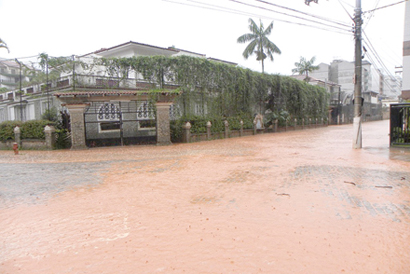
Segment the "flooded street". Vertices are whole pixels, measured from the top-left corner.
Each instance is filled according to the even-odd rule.
[[[11,151],[0,151],[0,273],[258,273],[410,273],[410,150],[388,148],[389,121],[363,123],[363,150],[352,150],[353,125],[347,125],[188,144],[177,144],[165,147],[143,146],[98,148],[81,151],[21,151],[19,156]]]

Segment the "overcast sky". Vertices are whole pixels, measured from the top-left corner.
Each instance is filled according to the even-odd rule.
[[[73,0],[69,1],[53,0],[0,0],[0,37],[9,45],[10,53],[0,48],[0,58],[18,58],[35,55],[45,52],[52,56],[80,55],[131,41],[162,47],[174,46],[178,48],[237,63],[241,66],[260,71],[261,66],[252,55],[247,61],[241,56],[246,45],[235,42],[239,36],[248,32],[248,18],[253,18],[257,23],[260,18],[266,27],[273,20],[275,25],[269,38],[282,50],[282,55],[275,55],[274,62],[267,61],[264,68],[267,73],[291,74],[292,69],[301,56],[308,58],[315,56],[318,63],[329,63],[334,59],[354,60],[354,46],[353,35],[345,30],[351,29],[352,21],[349,16],[353,17],[356,0],[319,0],[318,4],[312,3],[308,6],[304,4],[304,0],[267,0],[267,2],[292,8],[299,11],[328,19],[322,23],[342,28],[336,29],[322,24],[320,28],[333,29],[328,31],[301,25],[302,24],[319,26],[316,23],[277,13],[280,12],[312,20],[316,18],[252,0],[168,0],[118,0],[114,1],[94,0]],[[364,28],[370,42],[390,72],[394,74],[396,66],[402,66],[402,57],[404,18],[404,3],[364,14]],[[362,4],[363,12],[398,2],[401,0],[364,0]],[[205,7],[198,7],[200,2],[207,3]],[[251,7],[240,3],[258,6],[262,8]],[[336,25],[328,21],[337,21],[341,23]],[[219,11],[224,6],[225,11]]]

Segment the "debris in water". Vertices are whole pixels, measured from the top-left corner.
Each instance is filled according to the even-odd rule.
[[[284,193],[276,193],[276,195],[281,196],[289,196],[290,198],[290,194]]]
[[[391,186],[374,186],[377,188],[394,188]]]
[[[344,181],[344,183],[349,184],[351,184],[355,186],[357,185],[353,182]]]

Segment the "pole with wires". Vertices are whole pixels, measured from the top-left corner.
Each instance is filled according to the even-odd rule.
[[[362,107],[363,103],[362,92],[362,22],[363,24],[362,17],[361,0],[356,0],[355,16],[354,20],[355,24],[355,64],[354,87],[354,115],[353,126],[354,130],[353,139],[353,148],[358,149],[362,148]]]

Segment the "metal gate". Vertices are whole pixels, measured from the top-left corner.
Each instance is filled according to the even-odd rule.
[[[390,146],[410,146],[410,104],[392,104],[390,107]]]
[[[156,130],[155,109],[153,105],[147,101],[130,101],[126,102],[120,101],[108,101],[104,102],[92,102],[84,114],[85,128],[85,136],[87,147],[106,146],[112,146],[138,144],[150,144],[156,142]]]

